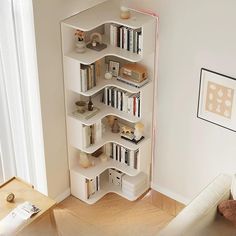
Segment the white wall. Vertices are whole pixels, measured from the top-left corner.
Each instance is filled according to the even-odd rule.
[[[46,164],[49,196],[60,199],[69,192],[69,181],[67,157],[66,140],[65,117],[64,102],[63,81],[60,34],[60,21],[66,18],[103,1],[104,0],[89,0],[85,1],[79,0],[33,0],[36,36],[37,54],[39,73],[40,91],[42,111]]]
[[[151,9],[160,15],[160,46],[158,76],[158,105],[157,124],[158,128],[157,149],[155,160],[153,184],[154,188],[178,200],[186,203],[191,199],[216,176],[222,172],[236,173],[236,133],[227,130],[196,118],[200,68],[205,67],[236,78],[236,33],[235,28],[236,16],[235,12],[236,6],[236,0],[202,0],[198,1],[192,0],[148,0],[131,1],[138,7],[143,7]]]

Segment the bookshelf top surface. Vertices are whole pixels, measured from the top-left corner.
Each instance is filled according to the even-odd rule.
[[[114,0],[109,0],[95,6],[75,15],[64,20],[63,23],[68,26],[85,31],[89,31],[103,24],[108,23],[115,23],[129,27],[134,29],[142,27],[145,24],[151,21],[154,21],[155,18],[149,15],[135,11],[131,10],[131,18],[129,19],[124,20],[120,18],[120,1]]]

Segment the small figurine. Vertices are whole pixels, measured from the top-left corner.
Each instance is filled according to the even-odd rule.
[[[93,111],[93,104],[91,100],[91,97],[89,97],[88,107],[88,111]]]

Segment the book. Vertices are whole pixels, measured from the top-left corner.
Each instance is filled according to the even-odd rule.
[[[85,125],[84,124],[82,128],[83,146],[85,147],[89,147],[90,145],[90,127]]]
[[[86,67],[83,65],[81,65],[80,76],[81,74],[81,82],[80,80],[81,84],[81,92],[86,92],[87,90],[87,75],[88,77],[87,72],[87,67]]]
[[[140,88],[146,84],[151,80],[147,79],[146,79],[141,82],[135,82],[124,78],[120,76],[119,77],[118,75],[117,80],[132,86],[138,88]]]
[[[72,113],[73,116],[76,117],[80,118],[81,119],[85,119],[87,120],[91,118],[97,114],[99,113],[100,109],[96,107],[93,107],[93,110],[91,111],[86,110],[84,113],[81,113],[77,110],[73,112]]]

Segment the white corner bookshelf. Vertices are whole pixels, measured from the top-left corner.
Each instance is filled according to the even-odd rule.
[[[153,105],[155,77],[155,42],[157,18],[131,9],[131,17],[125,20],[120,18],[120,0],[110,0],[61,21],[62,48],[64,75],[66,117],[68,148],[68,157],[70,177],[71,194],[89,204],[93,204],[108,193],[113,192],[131,201],[135,200],[150,188],[153,138]],[[146,82],[143,86],[136,86],[132,84],[120,81],[114,76],[110,79],[104,79],[110,61],[118,62],[120,68],[129,63],[137,63],[146,67],[148,75]],[[121,137],[121,132],[113,133],[107,119],[112,116],[116,118],[120,127],[129,127],[133,130],[138,121],[144,125],[143,139],[136,143]],[[75,34],[76,30],[84,31],[85,36],[84,40],[88,45],[90,37],[93,33],[101,34],[102,42],[108,46],[99,52],[88,48],[82,53],[77,53],[75,43]],[[86,117],[78,113],[77,101],[88,102],[90,97],[96,110],[91,116]],[[119,38],[110,30],[114,25],[120,29],[128,30],[128,35],[133,35],[134,39],[128,37],[129,42],[134,42],[134,45],[124,46],[124,41],[118,43]],[[85,168],[80,165],[80,160],[82,153],[87,155],[91,163],[91,167]],[[84,84],[84,71],[91,74],[86,77],[88,81]],[[108,160],[102,161],[100,158],[106,154]],[[116,37],[117,44],[112,43],[112,37]],[[129,99],[128,106],[125,102],[125,95]],[[135,37],[139,37],[135,47]],[[121,40],[125,39],[119,36]]]

